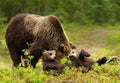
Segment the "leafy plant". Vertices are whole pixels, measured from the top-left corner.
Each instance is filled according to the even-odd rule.
[[[25,67],[29,66],[30,68],[31,66],[31,60],[35,57],[29,54],[31,53],[26,49],[23,49],[22,52],[24,53],[25,59],[23,61]]]

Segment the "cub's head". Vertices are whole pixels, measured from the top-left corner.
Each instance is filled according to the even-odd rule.
[[[78,59],[80,53],[79,50],[75,49],[71,50],[68,56],[66,57],[72,61],[76,60],[77,59]]]
[[[75,49],[71,50],[71,51],[67,57],[69,59],[72,61],[74,61],[78,59],[83,60],[86,58],[84,57],[89,57],[91,55],[89,53],[84,50],[79,51],[78,49]]]
[[[43,57],[43,61],[54,61],[56,57],[56,53],[55,50],[51,50],[47,51],[48,50],[44,50],[42,51]]]

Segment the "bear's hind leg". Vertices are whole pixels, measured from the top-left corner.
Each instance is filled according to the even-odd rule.
[[[20,51],[18,51],[14,48],[13,48],[8,51],[10,51],[10,55],[12,59],[13,63],[14,68],[15,67],[18,67],[21,62],[21,54],[18,52]]]

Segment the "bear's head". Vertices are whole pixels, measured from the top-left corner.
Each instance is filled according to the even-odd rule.
[[[80,51],[78,49],[75,49],[71,50],[68,56],[66,57],[72,61],[79,60],[77,59],[82,60],[86,59],[85,58],[85,57],[89,57],[91,55],[89,53],[84,50],[84,49]]]
[[[72,61],[76,60],[77,58],[78,60],[79,54],[80,52],[76,49],[72,49],[74,50],[71,50],[68,56],[66,57]]]
[[[51,50],[47,51],[48,50],[44,50],[42,51],[43,57],[43,61],[54,61],[56,57],[56,51],[55,50]]]

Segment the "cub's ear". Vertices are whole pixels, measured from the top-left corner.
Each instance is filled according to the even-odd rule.
[[[81,49],[80,56],[82,56],[90,57],[90,54],[83,49],[82,51]]]
[[[48,50],[43,49],[45,50],[42,50],[42,54],[43,54]]]

